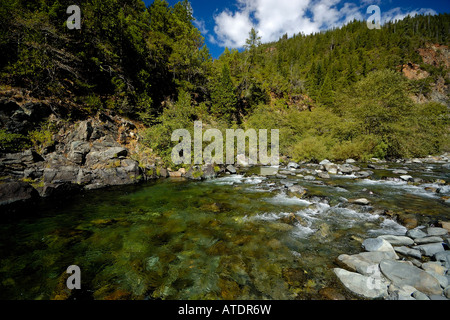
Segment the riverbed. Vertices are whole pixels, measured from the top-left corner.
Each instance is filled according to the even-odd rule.
[[[421,225],[431,225],[440,220],[450,220],[449,187],[450,171],[440,163],[390,163],[373,170],[369,177],[361,178],[351,174],[305,180],[305,174],[297,169],[284,176],[262,175],[259,168],[244,169],[233,175],[228,173],[207,181],[192,181],[181,178],[162,179],[141,185],[99,190],[78,194],[63,200],[43,200],[29,210],[28,214],[3,221],[0,226],[0,299],[245,299],[326,299],[322,290],[331,288],[348,299],[358,299],[344,291],[332,271],[337,255],[361,252],[361,239],[382,234],[404,234],[407,228],[396,218],[403,215],[413,215]],[[66,286],[67,268],[70,264],[80,266],[82,290],[69,291]],[[415,178],[415,182],[401,180],[395,169],[407,169],[408,174]],[[297,185],[308,190],[303,196],[290,192],[288,186]],[[353,204],[351,199],[366,198],[368,205]],[[304,166],[308,171],[317,168]]]

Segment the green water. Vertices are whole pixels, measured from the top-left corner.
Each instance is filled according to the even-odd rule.
[[[421,211],[423,216],[432,220],[450,217],[449,207],[439,199],[448,192],[448,185],[437,195],[424,190],[424,186],[411,186],[401,183],[382,182],[376,177],[369,179],[336,178],[321,182],[305,182],[296,176],[287,178],[306,187],[309,191],[307,199],[300,199],[286,192],[279,179],[255,176],[247,175],[227,176],[213,180],[196,182],[173,179],[162,180],[144,185],[96,191],[74,196],[69,200],[43,202],[30,210],[28,215],[4,222],[0,225],[0,299],[7,299],[290,299],[324,299],[318,292],[327,287],[342,289],[333,274],[334,260],[340,254],[361,252],[361,244],[356,239],[379,233],[401,233],[407,230],[403,227],[379,213],[384,209]],[[66,268],[75,264],[81,268],[81,290],[70,291],[66,287]],[[364,196],[374,202],[372,207],[363,207],[347,204],[342,198],[352,198]],[[442,172],[437,165],[428,173],[419,167],[417,173],[448,179],[448,172]]]

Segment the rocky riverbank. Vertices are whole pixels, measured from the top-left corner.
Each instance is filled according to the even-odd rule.
[[[376,238],[365,239],[361,244],[365,251],[358,254],[351,255],[343,254],[336,258],[336,262],[342,268],[335,268],[334,272],[343,285],[355,295],[368,299],[405,300],[450,300],[450,261],[449,240],[450,222],[441,222],[441,227],[421,227],[408,230],[405,235],[382,235]]]

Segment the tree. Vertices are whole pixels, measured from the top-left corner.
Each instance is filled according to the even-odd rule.
[[[230,72],[229,68],[227,64],[223,64],[222,69],[220,75],[213,85],[211,89],[211,96],[212,104],[211,111],[215,114],[226,119],[226,120],[231,121],[236,115],[236,111],[237,99],[235,89],[231,79]]]

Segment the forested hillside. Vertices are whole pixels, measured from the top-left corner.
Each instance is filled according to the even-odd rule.
[[[449,74],[449,15],[419,16],[384,25],[381,30],[369,30],[365,22],[354,21],[341,28],[311,35],[283,36],[278,42],[262,44],[255,29],[250,32],[245,50],[241,52],[226,49],[219,59],[213,60],[200,32],[193,24],[192,8],[187,0],[182,1],[172,7],[164,0],[156,0],[147,9],[141,0],[91,0],[87,1],[47,0],[34,1],[4,0],[0,7],[0,76],[2,92],[21,90],[33,98],[50,100],[73,106],[66,120],[71,121],[81,114],[87,116],[102,112],[118,114],[142,123],[145,129],[140,132],[147,147],[170,164],[171,134],[177,128],[193,129],[193,121],[202,119],[204,126],[222,129],[231,128],[280,129],[281,153],[296,160],[346,159],[351,157],[362,160],[374,157],[384,158],[415,157],[438,153],[450,148],[448,136]],[[29,133],[0,129],[2,151],[11,151],[27,144],[32,137]],[[80,31],[66,28],[67,6],[78,3],[82,10],[82,25]]]

